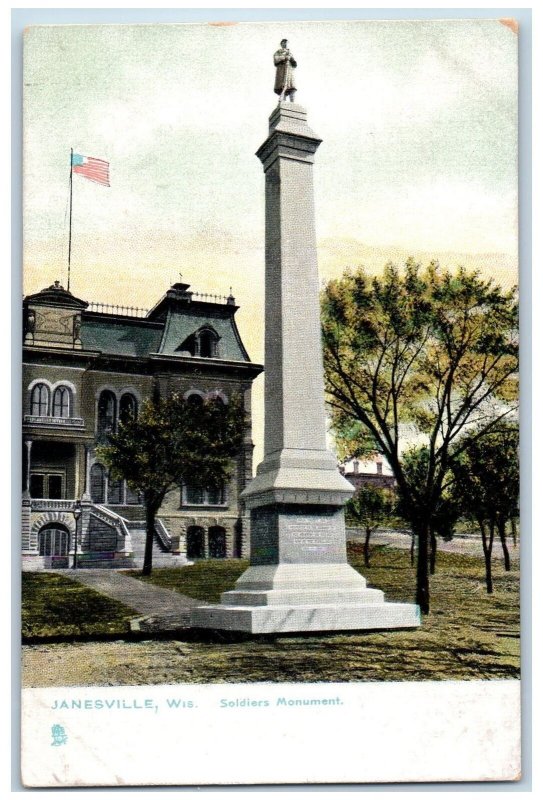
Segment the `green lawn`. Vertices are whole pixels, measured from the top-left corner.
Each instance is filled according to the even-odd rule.
[[[248,561],[236,559],[230,560],[210,560],[197,562],[191,566],[179,568],[162,568],[154,570],[150,577],[142,577],[141,570],[126,571],[125,574],[160,587],[176,591],[193,598],[213,602],[218,602],[222,592],[232,589],[236,581],[249,565]]]
[[[519,584],[518,561],[513,561],[513,570],[506,574],[499,559],[494,564],[495,594],[486,595],[482,558],[439,552],[437,574],[431,578],[431,613],[418,629],[380,632],[352,632],[311,635],[278,635],[254,638],[241,638],[221,633],[180,631],[170,639],[149,639],[142,641],[122,640],[133,612],[68,579],[54,574],[25,573],[23,577],[23,631],[25,635],[72,635],[78,633],[119,633],[116,641],[45,645],[35,644],[24,649],[24,674],[28,685],[57,685],[56,674],[62,674],[62,685],[112,685],[169,683],[371,681],[506,679],[519,677]],[[179,569],[156,569],[149,580],[153,583],[198,598],[216,602],[222,590],[231,589],[248,562],[228,561],[206,561]],[[350,562],[366,576],[369,584],[385,590],[387,600],[412,601],[414,594],[414,573],[408,551],[382,546],[373,548],[372,567],[362,568],[361,545],[350,547]]]
[[[483,559],[458,554],[438,553],[438,568],[431,580],[431,613],[417,630],[296,636],[281,635],[250,641],[217,641],[186,642],[178,645],[181,662],[175,672],[176,679],[182,681],[315,681],[486,679],[514,678],[520,675],[519,604],[519,575],[517,561],[510,573],[506,574],[500,561],[494,565],[495,591],[491,596],[485,592]],[[225,589],[232,588],[235,580],[245,567],[247,562],[229,561],[208,561],[177,570],[156,570],[148,580],[155,584],[182,592],[193,597],[215,601]],[[414,571],[410,564],[408,551],[382,547],[373,548],[372,567],[364,569],[360,545],[351,545],[350,562],[366,576],[369,585],[383,589],[388,600],[411,602],[414,596]]]
[[[64,636],[99,634],[126,634],[129,629],[129,620],[137,615],[133,610],[61,575],[42,573],[24,572],[22,576],[22,638],[31,637]]]

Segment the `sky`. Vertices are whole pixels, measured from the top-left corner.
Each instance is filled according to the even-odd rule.
[[[24,36],[24,292],[36,291],[58,279],[66,286],[70,150],[110,161],[110,189],[73,176],[72,291],[83,299],[150,308],[180,273],[193,290],[227,295],[231,288],[240,306],[237,317],[241,334],[253,360],[262,362],[264,323],[264,177],[255,152],[267,136],[267,119],[275,107],[273,53],[285,37],[297,61],[297,101],[307,109],[309,124],[323,140],[314,165],[316,221],[320,278],[324,281],[360,264],[378,272],[389,259],[399,264],[410,254],[424,262],[436,257],[445,267],[465,266],[478,269],[508,287],[517,281],[517,37],[511,27],[496,20],[369,21],[28,27]],[[255,382],[255,433],[257,461],[261,451],[263,379]]]

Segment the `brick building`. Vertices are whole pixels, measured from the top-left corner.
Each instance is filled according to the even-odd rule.
[[[154,564],[172,565],[207,557],[235,557],[248,554],[249,527],[238,496],[252,476],[251,385],[263,366],[252,363],[242,342],[235,321],[235,298],[196,294],[186,283],[175,283],[148,313],[138,309],[91,304],[78,298],[57,283],[24,299],[22,556],[24,569],[73,566],[75,558],[78,567],[128,566],[141,564],[145,534],[143,509],[139,497],[122,481],[112,481],[95,456],[96,445],[128,414],[136,413],[141,403],[150,396],[155,381],[163,394],[178,390],[186,397],[216,397],[226,404],[233,393],[242,394],[248,419],[243,448],[233,464],[230,481],[221,490],[203,491],[186,484],[168,494],[158,515],[154,548]]]
[[[382,458],[379,458],[372,462],[364,462],[362,465],[365,468],[360,470],[361,464],[358,459],[353,459],[349,465],[343,466],[339,469],[345,477],[357,490],[363,487],[372,487],[380,489],[386,489],[395,490],[396,486],[396,481],[388,465],[384,465]]]

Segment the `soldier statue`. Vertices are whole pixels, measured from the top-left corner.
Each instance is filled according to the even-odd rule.
[[[279,103],[283,102],[288,96],[292,103],[295,99],[296,89],[294,73],[297,63],[288,48],[288,41],[284,38],[280,44],[280,49],[275,52],[274,57],[274,63],[276,67],[276,72],[274,92],[279,95]]]

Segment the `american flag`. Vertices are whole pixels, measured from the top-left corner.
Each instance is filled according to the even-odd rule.
[[[105,186],[110,186],[109,179],[109,162],[96,158],[84,156],[73,152],[72,157],[72,172],[83,176],[90,180]]]

